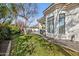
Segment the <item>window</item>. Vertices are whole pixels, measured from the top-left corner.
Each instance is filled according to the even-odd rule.
[[[59,34],[65,34],[65,13],[61,14],[59,14]]]
[[[52,16],[53,17],[49,17],[47,23],[48,27],[47,25],[48,29],[49,34],[50,33],[54,33],[54,17]]]
[[[51,29],[52,33],[54,33],[54,15],[51,20],[51,26],[52,24]]]
[[[48,19],[47,24],[47,30],[50,34],[50,21]]]

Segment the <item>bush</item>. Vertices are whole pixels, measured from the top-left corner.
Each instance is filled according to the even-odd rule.
[[[22,55],[20,56],[25,55],[32,55],[33,52],[34,54],[35,46],[35,42],[31,41],[34,40],[32,36],[30,35],[25,35],[21,36],[23,35],[20,36],[15,38],[15,45],[13,45],[17,48],[13,48],[11,52],[11,55],[18,55],[16,56]]]
[[[19,34],[20,32],[19,28],[16,26],[10,26],[12,25],[8,26],[11,28],[11,33],[14,34]]]
[[[0,24],[0,41],[5,40],[7,40],[11,39],[11,31],[9,26],[5,24]]]

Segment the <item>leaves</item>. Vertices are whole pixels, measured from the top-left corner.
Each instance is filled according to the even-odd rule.
[[[9,10],[6,5],[2,6],[4,5],[0,6],[0,18],[4,18],[9,14]]]
[[[22,35],[17,37],[16,35],[16,37],[12,43],[17,42],[11,46],[13,46],[13,47],[11,51],[11,55],[18,56],[16,55],[21,56],[31,55],[34,56],[32,55],[39,56],[48,56],[46,55],[50,56],[48,55],[52,56],[57,55],[57,56],[62,55],[66,55],[61,51],[64,49],[60,48],[61,47],[54,44],[52,44],[42,38],[41,36],[37,35],[27,34],[29,35]]]
[[[37,5],[36,4],[28,3],[26,4],[26,3],[24,3],[22,4],[22,3],[5,3],[5,4],[0,4],[0,20],[1,18],[5,18],[6,21],[6,18],[9,18],[10,17],[12,21],[13,19],[17,19],[17,16],[19,16],[25,18],[26,20],[28,20],[28,18],[35,16],[37,14],[37,7],[36,7]],[[5,18],[5,17],[7,17]],[[4,22],[5,22],[5,21]]]
[[[0,40],[10,40],[11,38],[11,31],[9,26],[5,24],[0,24]]]

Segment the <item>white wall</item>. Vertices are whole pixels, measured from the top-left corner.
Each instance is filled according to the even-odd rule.
[[[75,36],[75,41],[79,41],[78,37],[79,39],[79,33],[78,29],[79,31],[78,26],[75,25],[79,24],[79,8],[75,8],[75,9],[67,11],[64,11],[64,10],[60,12],[58,11],[61,9],[56,9],[55,11],[50,14],[46,16],[46,30],[47,28],[47,18],[53,15],[54,15],[54,25],[55,29],[54,27],[55,32],[54,30],[55,33],[54,34],[46,32],[46,35],[50,37],[53,37],[59,39],[66,39],[70,40],[70,39],[73,33]],[[66,17],[65,15],[65,36],[64,34],[62,35],[59,34],[59,16],[58,12],[61,13],[65,13]],[[75,30],[72,29],[71,31],[70,29],[75,27]],[[75,31],[75,32],[74,33],[74,31]],[[71,33],[72,33],[72,34],[71,35]]]

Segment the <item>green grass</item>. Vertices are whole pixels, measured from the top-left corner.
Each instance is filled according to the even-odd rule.
[[[48,41],[44,40],[45,39],[38,35],[33,34],[35,35],[31,34],[27,34],[29,35],[15,35],[14,37],[14,41],[13,39],[12,44],[11,55],[14,56],[67,56],[71,55],[63,50],[65,49],[62,49],[62,47],[58,45],[54,44],[48,43]]]

